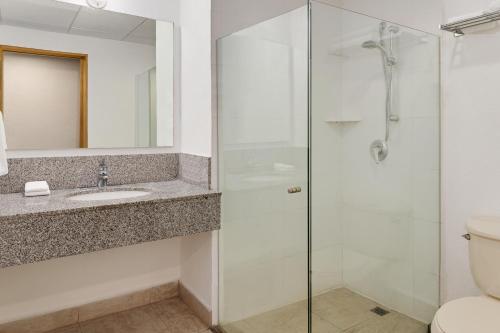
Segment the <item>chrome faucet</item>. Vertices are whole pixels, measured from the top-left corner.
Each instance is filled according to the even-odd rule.
[[[100,189],[106,189],[109,176],[108,175],[108,169],[106,163],[105,165],[105,160],[102,160],[99,166],[98,179],[97,187]]]

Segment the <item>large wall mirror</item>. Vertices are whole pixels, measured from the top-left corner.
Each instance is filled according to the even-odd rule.
[[[3,114],[8,150],[43,149],[152,147],[173,146],[173,23],[76,5],[54,0],[0,0],[0,110]]]

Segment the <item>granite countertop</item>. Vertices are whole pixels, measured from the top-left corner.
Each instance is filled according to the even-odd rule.
[[[94,192],[98,192],[97,188],[87,189],[55,190],[50,196],[40,197],[25,197],[22,193],[0,194],[0,268],[36,262],[142,243],[216,230],[220,229],[220,193],[180,180],[162,182],[143,183],[113,186],[108,186],[107,191],[128,189],[148,191],[152,193],[140,197],[99,201],[75,201],[67,199],[74,195]]]
[[[79,194],[96,192],[100,191],[96,188],[90,188],[59,190],[52,191],[50,196],[32,197],[25,197],[23,193],[0,194],[0,223],[4,218],[20,217],[33,214],[47,214],[60,213],[90,209],[95,210],[101,208],[106,208],[119,206],[134,205],[146,202],[160,202],[208,196],[219,196],[219,193],[202,187],[190,184],[180,180],[173,180],[172,181],[145,183],[132,184],[113,186],[108,186],[106,190],[111,191],[118,189],[139,190],[150,191],[151,193],[144,196],[132,198],[97,201],[78,201],[68,200],[68,197]]]

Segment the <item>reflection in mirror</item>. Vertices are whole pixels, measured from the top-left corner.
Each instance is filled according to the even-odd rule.
[[[112,148],[129,147],[157,147],[173,145],[173,24],[140,17],[50,0],[0,0],[0,62],[3,75],[0,84],[0,108],[4,117],[8,149],[15,150],[24,149]]]

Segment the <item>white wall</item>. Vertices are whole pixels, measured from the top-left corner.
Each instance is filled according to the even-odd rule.
[[[165,240],[58,259],[26,265],[17,266],[0,270],[0,323],[6,322],[46,313],[126,294],[170,282],[179,280],[181,275],[181,264],[180,260],[181,238]]]
[[[217,295],[212,295],[213,290],[211,286],[218,281],[213,279],[212,272],[214,265],[214,261],[217,261],[217,257],[212,258],[212,243],[215,232],[206,232],[208,233],[199,234],[187,237],[181,238],[181,254],[180,258],[181,266],[181,273],[180,280],[184,287],[191,291],[207,309],[212,309],[213,297],[217,297]]]
[[[211,0],[182,0],[180,8],[182,31],[182,62],[181,66],[182,80],[181,87],[182,121],[181,132],[182,152],[192,154],[204,156],[211,156],[212,119],[211,112],[211,68],[210,64],[211,48]]]
[[[157,146],[173,146],[174,142],[174,121],[173,108],[174,100],[173,96],[174,86],[174,61],[172,48],[174,44],[174,32],[173,25],[167,22],[158,21],[156,25],[156,57],[157,61],[156,66],[156,108],[157,112],[156,116],[157,134]]]

